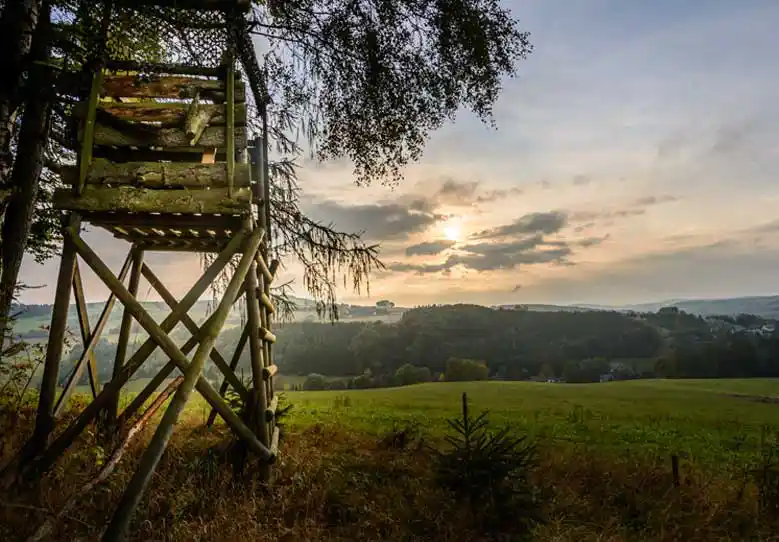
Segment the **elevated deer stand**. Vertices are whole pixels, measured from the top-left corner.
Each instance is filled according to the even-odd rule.
[[[15,467],[28,475],[38,475],[49,469],[85,429],[97,420],[117,431],[129,425],[144,404],[176,370],[184,375],[150,442],[103,538],[120,540],[164,452],[178,418],[195,388],[212,406],[209,426],[218,414],[263,462],[263,479],[270,480],[270,467],[278,453],[278,430],[275,423],[276,404],[272,382],[277,367],[272,364],[270,323],[274,310],[269,288],[279,262],[267,263],[269,224],[267,162],[267,138],[247,141],[245,90],[230,53],[218,69],[179,65],[139,65],[125,61],[104,61],[94,74],[90,95],[75,109],[79,126],[79,162],[64,174],[72,187],[55,193],[55,207],[65,212],[64,240],[34,432]],[[216,253],[216,257],[184,297],[177,301],[142,258],[147,251]],[[128,256],[117,277],[79,234],[82,221],[98,226],[131,243]],[[99,383],[94,350],[117,298],[124,308],[111,381]],[[74,294],[84,351],[58,397],[57,386],[71,288]],[[236,351],[229,362],[213,347],[235,301],[245,295],[248,319]],[[120,394],[128,382],[158,346],[171,359],[122,413],[118,410]],[[200,328],[187,313],[229,263],[240,256],[217,309]],[[89,321],[79,266],[79,257],[112,292],[94,328]],[[93,401],[51,442],[51,435],[83,373],[87,370]],[[142,275],[169,306],[172,312],[158,324],[136,298]],[[228,405],[223,397],[229,385],[253,410],[251,428]],[[250,345],[252,381],[248,390],[234,372],[246,342]],[[128,343],[133,318],[150,337],[127,359]],[[247,7],[247,2],[203,1],[180,4],[201,9],[237,9]],[[217,392],[201,374],[209,357],[225,377]],[[177,346],[167,334],[180,322],[193,334],[183,346]]]

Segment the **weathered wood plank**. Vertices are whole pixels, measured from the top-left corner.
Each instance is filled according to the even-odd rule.
[[[75,196],[70,189],[57,189],[54,195],[54,207],[60,209],[87,212],[107,212],[150,213],[155,212],[193,214],[228,214],[247,215],[251,212],[250,201],[250,190],[246,188],[236,190],[232,198],[228,198],[226,189],[218,188],[207,190],[155,190],[131,187],[103,187],[87,186],[81,196]]]
[[[221,188],[227,186],[227,177],[226,164],[209,164],[142,162],[130,162],[116,163],[103,159],[95,159],[87,173],[86,184],[109,186],[129,185],[137,187],[155,189],[199,188]],[[236,164],[235,177],[235,185],[240,188],[249,187],[251,173],[249,164]],[[77,167],[67,166],[62,170],[63,180],[67,185],[78,173]]]
[[[190,140],[183,128],[161,128],[150,125],[136,125],[141,129],[122,129],[104,124],[97,123],[94,130],[94,144],[105,146],[150,148],[151,147],[159,147],[165,149],[173,149],[187,147],[194,149],[215,148],[225,148],[225,129],[221,127],[209,127],[204,130],[196,145],[190,145]],[[236,148],[243,148],[246,144],[246,127],[236,127],[234,132]]]
[[[184,64],[170,63],[143,63],[127,60],[108,60],[106,63],[106,69],[114,71],[122,71],[152,73],[162,73],[174,75],[197,75],[211,77],[218,77],[222,75],[225,70],[221,67],[203,67]]]
[[[169,148],[163,151],[150,149],[136,149],[125,147],[95,147],[93,156],[103,158],[116,162],[143,161],[162,161],[192,163],[201,163],[205,150],[200,147],[191,147]],[[223,149],[218,149],[217,153],[213,155],[213,162],[222,162],[226,161],[226,155]]]
[[[116,102],[98,102],[98,110],[101,114],[110,115],[119,121],[136,122],[148,122],[159,123],[164,127],[173,127],[182,126],[189,104],[183,103],[172,103],[145,101],[124,103]],[[226,125],[226,106],[222,104],[200,104],[201,108],[210,111],[211,115],[210,124],[215,126]],[[244,126],[246,122],[246,103],[235,104],[235,120],[237,126]],[[73,112],[78,116],[83,116],[86,110],[85,106],[80,104]]]
[[[202,98],[217,101],[224,101],[226,97],[226,91],[224,81],[217,79],[205,79],[183,76],[148,76],[126,75],[105,75],[100,96],[116,98],[124,97],[135,98],[157,98],[190,99],[199,93]],[[236,82],[235,89],[235,102],[245,102],[245,85],[241,82]]]

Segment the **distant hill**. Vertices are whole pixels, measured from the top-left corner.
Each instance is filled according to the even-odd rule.
[[[664,307],[675,307],[687,313],[704,316],[749,314],[771,319],[779,319],[779,296],[757,296],[717,299],[694,299],[690,300],[676,299],[647,303],[627,305],[599,305],[591,304],[569,305],[535,304],[507,305],[498,305],[493,308],[509,308],[543,312],[556,311],[580,311],[603,310],[649,312],[655,312]]]

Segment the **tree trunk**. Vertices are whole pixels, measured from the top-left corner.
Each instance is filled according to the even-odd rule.
[[[21,100],[22,75],[25,71],[31,50],[33,37],[40,15],[42,0],[14,0],[6,2],[0,20],[0,71],[3,75],[0,79],[0,187],[7,185],[13,160],[10,147],[14,117]]]
[[[9,187],[12,191],[10,195],[2,226],[2,272],[0,276],[0,318],[4,320],[8,314],[16,285],[19,271],[26,248],[37,197],[41,173],[51,120],[51,107],[54,96],[53,84],[54,78],[53,69],[46,65],[49,55],[47,36],[51,6],[46,2],[39,12],[41,22],[36,28],[32,57],[38,61],[30,71],[29,91],[25,106],[25,111],[19,135],[16,157],[10,179]]]

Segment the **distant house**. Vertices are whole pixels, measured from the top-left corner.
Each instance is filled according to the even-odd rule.
[[[614,380],[614,375],[609,373],[610,374],[604,374],[600,375],[600,382],[609,382]]]

